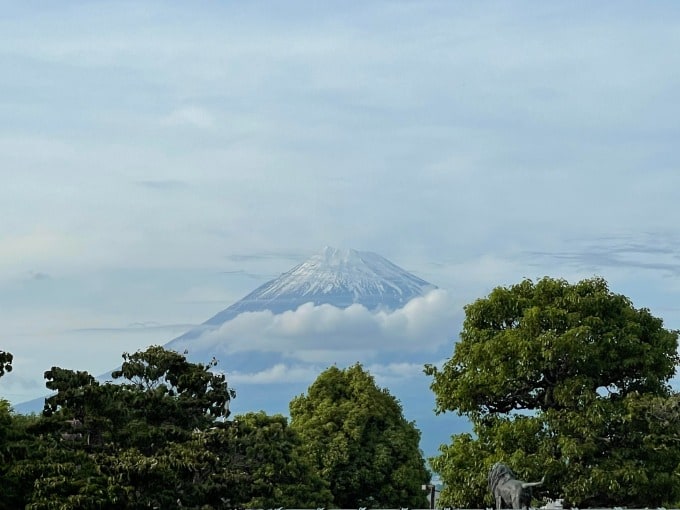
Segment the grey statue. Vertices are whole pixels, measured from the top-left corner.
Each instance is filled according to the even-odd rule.
[[[532,487],[543,484],[544,478],[538,482],[524,482],[516,479],[515,475],[509,467],[502,463],[495,463],[489,472],[488,479],[488,485],[495,499],[496,505],[496,510],[500,510],[504,502],[506,505],[511,504],[513,509],[520,509],[525,508],[528,510],[532,499]]]

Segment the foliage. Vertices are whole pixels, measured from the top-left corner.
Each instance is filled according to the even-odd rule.
[[[247,508],[321,508],[329,506],[332,500],[332,496],[326,482],[314,471],[310,462],[302,455],[300,437],[289,425],[286,418],[280,415],[270,416],[260,412],[237,416],[233,422],[238,438],[237,447],[241,457],[237,459],[248,473],[248,482],[245,486],[247,494],[243,499]]]
[[[0,399],[0,478],[3,488],[3,496],[0,500],[0,510],[19,508],[22,500],[21,496],[25,488],[24,480],[10,476],[10,469],[16,461],[23,456],[23,451],[26,425],[30,423],[31,417],[15,416],[12,411],[8,400]]]
[[[144,400],[131,402],[139,407],[146,409],[153,408],[155,403],[164,402],[164,412],[159,416],[146,416],[151,422],[167,420],[169,411],[172,420],[177,426],[190,427],[201,425],[220,418],[226,418],[229,414],[228,404],[235,396],[235,392],[227,386],[225,376],[210,370],[218,364],[214,358],[207,365],[190,363],[184,355],[154,345],[145,351],[132,354],[124,353],[122,368],[111,373],[114,380],[123,377],[126,381],[122,384],[129,390],[138,389],[140,393],[130,392],[135,396],[143,395]]]
[[[390,508],[401,507],[427,507],[426,495],[421,486],[430,480],[419,446],[420,434],[414,424],[405,420],[400,403],[386,390],[378,388],[372,376],[358,363],[344,370],[332,367],[323,372],[310,387],[307,394],[296,397],[290,404],[291,427],[300,434],[305,454],[311,461],[322,478],[328,481],[333,497],[333,505],[342,508],[356,508],[361,506]]]
[[[17,457],[17,448],[16,444],[22,440],[22,432],[27,419],[15,418],[8,400],[0,397],[0,479],[3,483],[3,496],[0,500],[0,510],[14,508],[20,500],[20,489],[21,481],[12,479],[8,476],[8,472]],[[13,354],[0,350],[0,377],[12,371]]]
[[[236,478],[228,468],[229,458],[220,456],[229,446],[228,405],[234,393],[227,385],[224,376],[213,372],[214,362],[208,365],[189,363],[183,355],[156,346],[144,351],[125,355],[121,369],[112,374],[115,379],[123,379],[119,384],[101,383],[87,373],[55,367],[45,373],[47,387],[57,393],[46,399],[43,416],[28,428],[33,440],[23,459],[17,461],[7,474],[10,478],[34,481],[25,496],[25,506],[33,510],[52,508],[171,508],[183,504],[188,507],[197,502],[216,508],[227,507],[230,483]]]
[[[662,320],[651,315],[647,309],[635,309],[627,297],[610,292],[605,281],[596,277],[572,285],[563,280],[544,278],[535,283],[527,279],[516,286],[495,288],[488,296],[465,307],[466,318],[452,357],[440,368],[428,365],[424,371],[433,377],[432,388],[436,396],[437,412],[452,410],[471,418],[476,438],[466,434],[452,436],[452,444],[440,447],[441,454],[430,462],[448,485],[442,495],[443,504],[466,507],[488,505],[492,498],[484,490],[486,472],[495,461],[505,461],[524,479],[538,479],[546,473],[546,492],[553,497],[562,496],[577,506],[656,506],[679,498],[680,487],[674,474],[680,461],[676,440],[651,417],[655,411],[663,414],[673,398],[668,384],[677,363],[677,332],[664,329]]]

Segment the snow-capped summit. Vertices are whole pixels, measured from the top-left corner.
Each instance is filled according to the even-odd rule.
[[[422,295],[424,291],[434,288],[434,286],[400,268],[381,256],[371,252],[362,252],[351,249],[342,250],[326,246],[321,252],[255,291],[259,299],[276,299],[285,296],[294,296],[309,297],[311,301],[325,301],[321,298],[326,295],[333,300],[332,304],[343,307],[353,303],[361,303],[370,308],[382,305],[392,308],[396,305],[402,305],[415,296]]]
[[[214,328],[232,319],[243,312],[270,311],[275,314],[297,309],[301,305],[311,302],[316,305],[329,304],[343,309],[353,304],[360,304],[371,310],[381,309],[392,310],[400,308],[413,298],[423,295],[437,287],[415,276],[381,256],[372,252],[325,247],[322,251],[273,280],[264,284],[237,302],[215,315],[198,328],[190,331],[169,343],[169,348],[177,343],[197,336],[206,329]]]

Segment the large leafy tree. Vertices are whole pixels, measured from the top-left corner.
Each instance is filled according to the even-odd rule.
[[[229,416],[229,403],[236,393],[227,384],[224,374],[216,373],[213,369],[218,362],[214,359],[207,364],[189,362],[184,355],[155,345],[143,351],[132,354],[124,353],[122,368],[111,373],[114,379],[122,379],[121,387],[127,413],[127,425],[122,431],[130,435],[126,440],[145,453],[166,443],[186,440],[193,430],[204,429]]]
[[[105,448],[112,444],[139,449],[143,453],[150,453],[167,444],[188,440],[194,429],[204,429],[229,416],[229,401],[236,395],[228,386],[224,376],[213,371],[214,364],[190,363],[184,355],[158,346],[153,346],[133,354],[124,353],[122,367],[112,373],[112,377],[120,382],[102,384],[88,373],[55,367],[45,373],[47,388],[56,392],[45,401],[43,426],[57,425],[61,432],[80,434],[91,448]],[[78,430],[71,430],[76,422]]]
[[[224,376],[213,371],[214,362],[206,365],[187,362],[184,355],[155,346],[133,354],[124,354],[122,367],[111,375],[121,383],[101,383],[87,373],[55,367],[46,372],[47,387],[56,392],[46,400],[43,417],[31,427],[35,440],[24,459],[11,469],[12,477],[34,481],[25,497],[26,508],[144,508],[149,507],[172,508],[181,503],[185,506],[209,504],[211,508],[227,507],[232,499],[233,481],[240,477],[229,468],[229,455],[233,433],[225,418],[229,415],[228,404],[235,394],[227,385]]]
[[[636,309],[627,297],[611,292],[603,278],[591,278],[574,284],[546,277],[534,283],[527,279],[513,286],[495,288],[488,296],[465,307],[466,317],[452,356],[441,368],[426,366],[425,371],[434,378],[431,387],[436,396],[437,413],[451,410],[470,417],[475,434],[453,435],[451,444],[441,446],[441,454],[430,461],[447,484],[442,496],[444,504],[462,507],[484,506],[492,502],[486,487],[486,473],[495,460],[507,461],[522,478],[539,478],[547,472],[546,491],[553,496],[561,496],[578,506],[648,506],[676,502],[680,495],[679,473],[680,451],[672,430],[659,427],[654,413],[668,417],[669,423],[678,423],[671,404],[678,401],[668,385],[677,365],[678,332],[665,329],[662,321],[646,309]]]
[[[333,505],[342,508],[356,508],[361,506],[391,508],[398,507],[423,507],[428,504],[421,485],[429,482],[430,476],[419,448],[420,433],[413,423],[404,418],[400,403],[385,389],[380,389],[370,374],[358,363],[344,370],[332,367],[323,372],[309,388],[307,394],[296,397],[290,404],[291,426],[301,437],[304,452],[323,479],[329,483],[333,498]]]

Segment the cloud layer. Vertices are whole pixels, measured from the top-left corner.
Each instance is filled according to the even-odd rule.
[[[292,311],[276,314],[267,311],[242,313],[219,327],[173,345],[176,350],[188,349],[190,355],[202,357],[214,354],[228,366],[227,373],[229,382],[237,386],[246,384],[309,383],[324,369],[333,364],[345,366],[360,361],[382,382],[402,380],[422,373],[423,362],[438,362],[442,352],[449,351],[459,329],[462,313],[454,304],[448,292],[441,289],[435,289],[420,297],[412,299],[402,309],[373,311],[356,304],[343,309],[328,304],[318,305],[307,303]]]
[[[274,314],[268,311],[243,313],[222,325],[219,329],[205,332],[197,339],[191,339],[193,349],[217,349],[226,354],[252,351],[282,353],[291,358],[303,361],[333,361],[343,353],[432,352],[455,336],[456,319],[459,315],[446,291],[437,288],[422,297],[413,299],[402,308],[394,311],[370,311],[363,306],[356,304],[343,309],[325,304],[317,306],[312,303],[303,304],[297,310]]]

